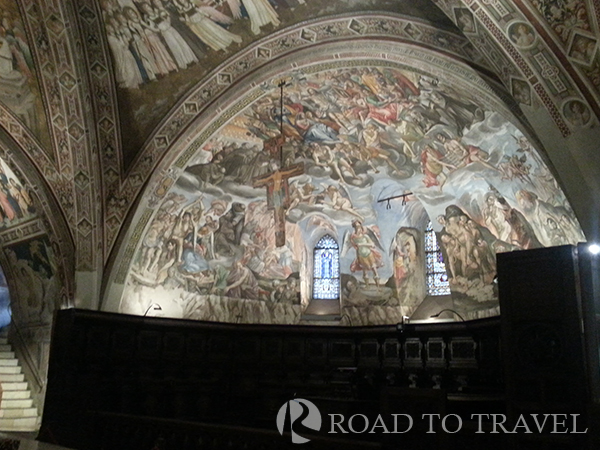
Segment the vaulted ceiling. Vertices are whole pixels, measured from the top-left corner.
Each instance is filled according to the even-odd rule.
[[[214,134],[245,107],[238,100],[251,104],[262,83],[272,83],[281,72],[297,77],[299,73],[352,66],[352,61],[363,61],[363,66],[390,67],[416,74],[410,81],[417,85],[419,75],[428,75],[455,89],[486,110],[498,112],[531,142],[558,180],[588,239],[597,239],[600,196],[600,157],[597,149],[600,108],[600,57],[598,53],[598,21],[600,7],[591,1],[575,1],[565,4],[534,1],[406,1],[236,0],[192,4],[185,1],[154,1],[151,9],[129,0],[75,0],[71,1],[1,0],[5,41],[12,47],[13,68],[0,67],[0,85],[8,86],[0,99],[1,157],[23,184],[32,187],[40,214],[34,225],[26,221],[7,225],[0,234],[5,248],[42,236],[54,252],[65,298],[74,298],[81,306],[98,307],[103,289],[108,302],[118,296],[155,208],[161,205],[185,169]],[[135,25],[145,11],[159,30],[176,29],[192,53],[175,36],[144,44],[157,60],[161,45],[167,52],[156,65],[144,65],[143,25]],[[0,263],[11,266],[5,251]],[[128,44],[119,50],[117,37]],[[122,51],[130,51],[129,64]],[[137,75],[127,70],[138,67]]]

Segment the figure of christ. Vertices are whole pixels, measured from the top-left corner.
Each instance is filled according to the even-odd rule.
[[[300,175],[304,173],[304,166],[302,162],[283,169],[278,169],[269,174],[254,179],[253,187],[267,187],[267,203],[270,209],[274,209],[274,216],[276,231],[275,230],[276,240],[276,246],[281,247],[285,245],[285,220],[286,208],[290,205],[289,188],[289,184],[288,180],[292,177]]]

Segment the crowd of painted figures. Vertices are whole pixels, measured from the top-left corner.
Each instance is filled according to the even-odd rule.
[[[267,236],[272,230],[273,214],[268,209],[265,201],[256,201],[247,205],[237,202],[232,203],[222,199],[213,200],[207,211],[201,198],[186,206],[187,198],[173,193],[163,204],[145,236],[137,265],[137,280],[145,284],[162,285],[168,288],[182,287],[190,292],[221,295],[229,297],[261,299],[276,302],[299,303],[299,286],[297,277],[292,277],[292,255],[287,247],[277,248]],[[212,264],[217,259],[220,264]]]
[[[224,4],[187,0],[101,0],[108,41],[113,57],[118,85],[123,88],[134,88],[175,71],[182,70],[204,58],[211,51],[226,51],[230,46],[242,43],[242,36],[228,30],[234,21],[248,19],[250,23],[250,31],[255,35],[260,33],[262,28],[268,25],[278,26],[280,22],[276,7],[290,7],[290,0],[279,0],[272,5],[268,0],[227,0]],[[293,4],[303,4],[305,0],[293,0]]]
[[[24,27],[15,2],[0,2],[0,102],[38,136],[42,126],[38,116],[42,109],[36,105],[35,94],[38,88],[36,82],[33,58],[28,44]]]
[[[463,136],[474,125],[484,120],[485,112],[471,101],[460,97],[448,86],[438,87],[437,81],[423,76],[415,83],[398,71],[389,69],[357,68],[336,72],[326,72],[293,84],[286,92],[283,111],[278,107],[276,96],[266,96],[255,103],[249,111],[239,116],[230,127],[232,133],[256,137],[258,141],[266,141],[278,135],[280,122],[288,144],[294,148],[286,154],[294,161],[303,160],[313,178],[326,173],[339,182],[319,185],[310,181],[292,183],[290,210],[302,204],[315,204],[328,199],[332,209],[344,211],[361,220],[364,216],[354,208],[347,187],[352,186],[359,189],[383,171],[411,186],[412,190],[427,192],[433,189],[442,192],[449,177],[460,170],[486,170],[491,182],[515,181],[524,188],[514,197],[538,234],[540,243],[546,246],[575,242],[582,237],[555,179],[525,137],[514,138],[512,149],[500,151],[491,159],[490,150],[467,144]],[[226,179],[242,184],[249,184],[252,178],[268,171],[270,155],[258,143],[240,143],[222,136],[208,142],[204,149],[212,154],[211,164],[192,165],[188,170],[207,183],[218,185]],[[506,233],[511,223],[493,225],[487,218],[481,225],[490,226],[495,237],[515,247],[529,248],[522,232]],[[482,207],[490,211],[493,199],[501,199],[501,193],[491,191]],[[421,186],[414,185],[414,172],[421,170]],[[538,214],[539,204],[547,214],[546,220],[541,220]],[[506,215],[510,217],[509,206],[502,206]],[[564,236],[556,232],[556,228],[564,228]]]
[[[574,243],[584,238],[557,183],[526,138],[494,113],[488,112],[435,79],[407,74],[395,69],[355,67],[318,73],[295,80],[286,91],[281,110],[278,93],[267,93],[223,127],[218,135],[207,141],[174,190],[168,194],[146,233],[133,270],[133,280],[147,287],[179,287],[190,293],[290,304],[299,304],[300,264],[310,253],[304,238],[319,229],[341,239],[341,267],[349,268],[349,274],[342,274],[344,295],[355,308],[366,288],[378,289],[378,297],[406,298],[405,286],[424,280],[424,275],[414,276],[423,261],[421,222],[398,223],[394,230],[378,222],[373,187],[378,180],[392,182],[413,192],[408,201],[419,198],[426,211],[441,202],[446,205],[445,213],[437,218],[439,241],[443,248],[452,290],[473,293],[473,286],[490,286],[495,273],[495,252]],[[286,214],[286,246],[275,247],[274,218],[262,189],[252,189],[254,180],[280,167],[279,156],[269,152],[264,144],[278,137],[281,127],[286,141],[281,154],[284,166],[303,162],[304,173],[290,182]],[[483,172],[486,191],[455,199],[451,193]],[[505,142],[502,148],[481,148],[469,142],[493,142]],[[387,250],[381,242],[391,242]],[[422,290],[412,289],[416,297]]]
[[[265,96],[253,105],[250,112],[238,117],[230,128],[243,130],[239,133],[255,137],[258,142],[268,140],[278,135],[281,121],[288,144],[295,148],[287,154],[294,158],[304,158],[332,173],[332,177],[343,183],[359,186],[365,183],[366,177],[387,170],[389,174],[398,178],[408,178],[419,163],[426,175],[425,185],[442,187],[449,171],[476,162],[491,167],[486,160],[487,154],[481,149],[461,143],[459,135],[474,123],[484,119],[484,111],[479,107],[452,94],[447,86],[442,90],[437,88],[438,81],[424,76],[415,84],[399,71],[390,69],[355,68],[342,71],[317,74],[309,81],[303,78],[287,89],[282,112],[275,96]],[[241,166],[234,175],[235,181],[244,183],[259,171],[267,171],[269,155],[261,151],[263,143],[236,143],[221,137],[213,140],[204,147],[214,155],[211,163],[219,168],[206,169],[209,181],[218,183],[227,172],[232,159],[240,155],[246,163],[252,163],[255,172],[251,174]],[[513,167],[507,163],[500,170],[508,170]]]

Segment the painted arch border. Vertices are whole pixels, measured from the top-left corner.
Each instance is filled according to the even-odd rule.
[[[234,117],[259,98],[276,88],[277,81],[288,73],[303,72],[319,72],[355,66],[370,66],[387,67],[405,70],[441,79],[458,89],[472,92],[482,106],[496,112],[517,128],[534,143],[543,160],[548,160],[540,150],[537,139],[527,132],[528,128],[498,95],[496,90],[477,71],[461,60],[417,45],[370,38],[354,42],[350,49],[347,43],[334,42],[321,44],[282,56],[229,86],[213,102],[211,107],[199,113],[180,136],[173,141],[138,197],[137,210],[131,210],[127,228],[121,231],[114,258],[109,267],[101,306],[102,310],[117,311],[122,297],[131,266],[148,228],[162,201],[183,173],[189,162],[205,143]],[[242,89],[246,94],[240,97]]]

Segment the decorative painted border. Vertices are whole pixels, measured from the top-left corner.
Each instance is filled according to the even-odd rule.
[[[7,229],[0,232],[0,246],[3,247],[17,243],[21,241],[27,240],[33,237],[44,234],[46,233],[42,219],[36,218],[20,224]]]
[[[540,19],[541,15],[532,6],[526,7],[522,1],[506,2],[499,0],[434,0],[452,21],[456,21],[453,12],[455,8],[465,7],[472,11],[478,22],[479,36],[474,37],[468,36],[477,48],[479,40],[491,39],[495,44],[496,49],[500,48],[508,58],[507,64],[517,71],[511,74],[509,70],[504,69],[501,64],[495,64],[498,69],[498,73],[507,88],[511,87],[511,79],[518,78],[526,79],[530,85],[531,91],[536,93],[540,101],[547,110],[564,137],[567,137],[580,126],[569,125],[560,111],[560,106],[566,98],[578,98],[593,110],[600,118],[599,100],[588,88],[586,78],[568,60],[561,46],[557,45],[554,34],[546,31],[548,25]],[[519,48],[509,39],[508,32],[510,26],[517,22],[524,22],[532,26],[539,34],[534,44],[525,48]],[[493,64],[493,53],[486,53],[488,60]],[[585,99],[596,99],[590,102]],[[592,120],[588,124],[596,122]]]
[[[19,3],[28,33],[32,38],[32,51],[35,59],[40,87],[44,97],[45,111],[50,124],[50,135],[57,157],[54,163],[38,160],[37,155],[27,154],[50,182],[50,188],[65,216],[77,249],[75,268],[82,271],[99,270],[99,261],[97,257],[100,231],[102,227],[100,222],[102,203],[97,201],[101,196],[101,181],[97,167],[96,133],[92,125],[94,113],[89,100],[88,68],[82,58],[82,38],[73,8],[73,3],[56,0],[24,0]]]

